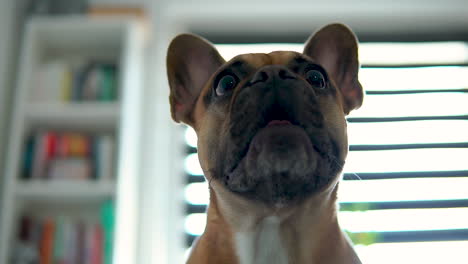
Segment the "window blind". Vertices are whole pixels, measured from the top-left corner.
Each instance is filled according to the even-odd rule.
[[[468,44],[461,42],[442,42],[438,43],[362,43],[359,49],[362,66],[359,77],[366,93],[362,108],[354,112],[347,118],[350,149],[339,190],[340,224],[356,245],[356,249],[364,263],[466,263],[468,243]],[[196,237],[203,232],[206,218],[205,211],[208,200],[208,186],[203,177],[196,152],[196,136],[193,130],[187,128],[185,135],[187,150],[184,166],[187,173],[187,185],[185,189],[185,197],[187,204],[185,227],[188,248]],[[253,44],[231,45],[224,44],[216,46],[227,60],[237,54],[249,52],[267,52],[275,50],[302,50],[302,45],[290,44]]]

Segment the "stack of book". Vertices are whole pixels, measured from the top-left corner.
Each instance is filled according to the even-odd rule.
[[[24,153],[22,178],[26,179],[75,180],[88,180],[92,179],[101,180],[112,180],[114,157],[114,137],[110,134],[106,134],[92,135],[83,133],[71,132],[41,131],[27,138]]]
[[[114,205],[113,201],[106,201],[101,206],[101,213],[100,220],[82,219],[67,215],[41,217],[27,216],[22,217],[18,234],[13,263],[66,264],[111,264],[112,260],[114,221]]]
[[[93,101],[99,101],[101,102],[118,100],[117,69],[116,64],[99,62],[71,63],[61,60],[54,60],[45,63],[39,67],[35,77],[36,86],[32,91],[32,96],[31,100],[36,101],[70,102]]]

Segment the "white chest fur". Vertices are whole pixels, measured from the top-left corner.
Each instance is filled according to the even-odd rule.
[[[270,216],[265,218],[257,225],[253,229],[243,232],[239,232],[235,234],[236,250],[239,258],[240,264],[288,264],[288,256],[286,250],[282,244],[280,233],[280,221],[278,217]]]

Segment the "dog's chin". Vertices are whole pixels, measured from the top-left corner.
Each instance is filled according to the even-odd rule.
[[[318,171],[319,163],[321,158],[306,132],[302,127],[293,125],[287,121],[273,121],[263,128],[259,130],[250,143],[246,154],[240,161],[232,172],[226,175],[225,182],[226,187],[231,191],[251,199],[258,200],[270,204],[285,204],[289,202],[301,200],[309,196],[318,190],[321,186]]]

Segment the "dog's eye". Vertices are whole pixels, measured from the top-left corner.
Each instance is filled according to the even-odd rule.
[[[319,89],[324,89],[326,85],[325,80],[325,78],[321,72],[317,70],[309,70],[306,74],[306,78],[309,83],[314,87],[321,88]]]
[[[231,90],[237,85],[237,81],[235,77],[231,75],[226,75],[220,79],[215,90],[216,91],[216,95],[221,96],[225,94],[227,92]]]

